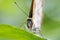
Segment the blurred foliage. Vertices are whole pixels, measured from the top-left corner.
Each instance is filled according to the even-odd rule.
[[[16,1],[19,6],[28,14],[29,14],[30,4],[31,4],[31,0],[0,0],[0,24],[6,24],[13,25],[19,27],[21,27],[20,25],[24,23],[25,24],[21,26],[23,27],[21,28],[25,27],[26,23],[26,20],[28,16],[27,16],[23,13],[24,12],[20,10],[14,3]],[[60,0],[44,0],[44,16],[42,26],[42,34],[47,38],[50,40],[60,40]],[[26,30],[25,28],[24,30]]]
[[[44,20],[42,26],[42,34],[46,36],[45,37],[49,39],[50,40],[60,40],[60,0],[44,0]]]

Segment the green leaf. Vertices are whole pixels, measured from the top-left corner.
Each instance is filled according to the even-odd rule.
[[[2,24],[0,26],[0,40],[44,40],[44,39],[39,37],[27,32],[20,29],[13,26]]]

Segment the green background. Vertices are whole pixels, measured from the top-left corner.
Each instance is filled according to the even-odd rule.
[[[27,20],[28,16],[25,15],[23,11],[21,11],[14,3],[16,1],[20,8],[22,8],[27,13],[27,15],[29,14],[30,4],[31,4],[31,0],[0,0],[0,24],[8,24],[8,25],[13,25],[13,26],[16,26],[22,28],[22,29],[27,30],[25,28],[26,27],[26,20]],[[44,1],[44,13],[43,14],[44,14],[43,23],[42,23],[42,31],[41,31],[44,36],[45,37],[48,38],[49,40],[60,40],[60,0],[43,0]],[[22,24],[23,24],[23,25]],[[22,26],[21,25],[22,25]]]

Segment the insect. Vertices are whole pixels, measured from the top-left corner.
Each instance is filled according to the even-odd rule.
[[[24,11],[20,8],[16,2],[14,2],[21,11],[23,11],[26,16],[28,16],[27,21],[27,28],[30,30],[32,30],[33,20],[32,22],[33,10],[33,1],[35,0],[32,0],[31,6],[29,14],[29,16],[24,12],[26,11]]]
[[[40,27],[41,27],[41,19],[42,19],[42,9],[41,9],[42,8],[42,0],[32,0],[31,7],[30,8],[29,16],[25,13],[25,11],[24,11],[18,5],[16,2],[14,2],[20,10],[23,11],[26,16],[28,16],[28,18],[27,18],[27,27],[30,31],[33,31],[34,34],[36,34],[37,36],[42,37],[44,38],[44,36],[41,34],[41,32],[40,32]],[[35,11],[35,10],[38,11],[39,11],[33,14],[33,11]],[[34,4],[34,1],[36,2],[37,1],[36,5],[33,5]],[[33,18],[33,15],[37,15],[37,16],[34,16],[34,18]],[[35,9],[33,9],[33,6],[34,6]],[[34,23],[36,23],[34,27]],[[34,19],[34,22],[33,22],[33,19]],[[38,16],[37,14],[39,14]],[[37,20],[35,18],[37,18]],[[37,6],[35,7],[35,6]],[[36,8],[36,7],[38,7]],[[37,18],[38,17],[38,18]],[[37,24],[37,25],[36,25]],[[47,39],[46,40],[47,40]]]
[[[26,11],[24,11],[20,8],[16,2],[14,2],[20,10],[24,12],[24,13],[24,14],[28,16],[27,21],[27,28],[35,34],[39,36],[40,34],[41,36],[41,28],[42,16],[42,8],[43,8],[42,4],[42,0],[32,0],[31,7],[30,8],[29,17],[25,12]]]

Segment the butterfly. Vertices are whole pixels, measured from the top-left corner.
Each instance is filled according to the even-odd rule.
[[[29,17],[28,17],[26,22],[27,22],[27,28],[35,34],[38,36],[41,36],[42,37],[42,35],[41,32],[40,32],[41,30],[40,30],[40,23],[41,22],[39,18],[42,18],[40,17],[41,15],[40,15],[41,13],[36,13],[36,14],[39,14],[39,16],[37,16],[38,18],[37,18],[37,21],[36,21],[37,23],[36,24],[39,23],[39,24],[37,25],[38,27],[35,28],[35,27],[33,23],[34,23],[32,19],[33,19],[33,6],[34,6],[34,0],[32,0],[31,7],[30,8],[29,16],[25,13],[25,11],[24,11],[18,5],[16,2],[14,2],[20,10],[23,11],[25,15]],[[40,8],[40,7],[42,7],[42,4],[41,5],[39,4],[40,6],[38,6],[38,3],[37,6]],[[40,9],[38,9],[39,11],[38,12],[40,12]],[[42,1],[40,0],[37,2]],[[36,17],[36,16],[34,18]],[[42,11],[41,11],[42,12]],[[35,20],[34,21],[35,21]],[[39,21],[38,20],[39,20]],[[38,22],[37,22],[38,21]]]

